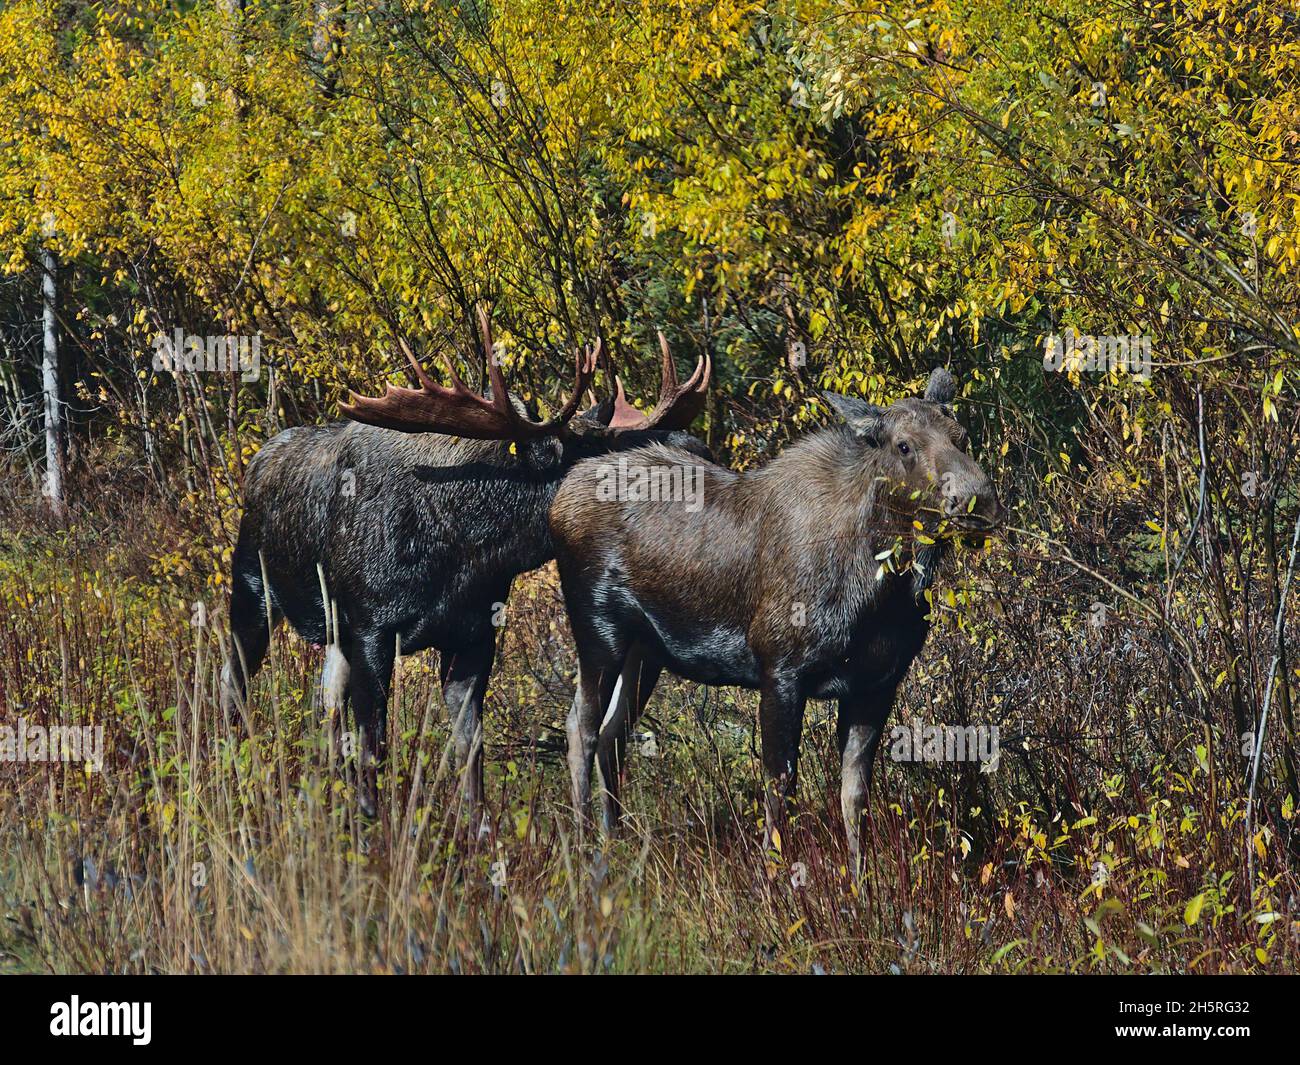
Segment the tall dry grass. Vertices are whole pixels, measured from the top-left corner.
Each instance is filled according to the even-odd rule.
[[[216,694],[223,640],[222,602],[149,567],[184,530],[157,505],[105,527],[87,510],[67,530],[21,521],[11,506],[0,546],[0,717],[6,722],[103,725],[107,744],[102,772],[67,763],[0,764],[0,965],[17,971],[202,972],[1277,971],[1295,969],[1300,917],[1290,814],[1272,817],[1257,856],[1262,888],[1244,892],[1241,789],[1198,750],[1208,726],[1165,705],[1155,637],[1131,625],[1108,633],[1079,624],[1082,588],[1026,542],[959,559],[938,601],[937,630],[905,686],[895,720],[1000,725],[1000,767],[891,763],[885,743],[872,793],[867,877],[851,878],[839,823],[833,706],[811,704],[801,772],[801,810],[779,854],[761,849],[759,763],[751,695],[666,682],[650,707],[632,757],[628,831],[613,843],[575,839],[562,756],[562,723],[572,688],[573,655],[551,573],[522,579],[512,599],[486,715],[489,816],[479,832],[464,823],[432,654],[402,659],[395,679],[382,816],[370,823],[355,814],[344,723],[322,718],[316,688],[322,653],[281,631],[253,688],[251,730],[230,726],[219,713]]]

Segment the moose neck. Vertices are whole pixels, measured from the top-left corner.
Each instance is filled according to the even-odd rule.
[[[808,572],[819,573],[840,603],[846,624],[872,608],[884,598],[905,591],[921,606],[945,551],[942,542],[927,546],[915,540],[916,503],[891,490],[892,476],[878,450],[842,427],[835,427],[810,434],[788,447],[774,460],[745,478],[759,512],[784,514],[789,533],[812,560]],[[892,558],[882,559],[877,555],[898,545]]]

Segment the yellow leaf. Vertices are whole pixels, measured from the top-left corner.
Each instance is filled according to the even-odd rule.
[[[1184,917],[1185,922],[1188,926],[1192,926],[1198,922],[1201,913],[1205,902],[1205,894],[1201,893],[1189,901],[1185,910]]]

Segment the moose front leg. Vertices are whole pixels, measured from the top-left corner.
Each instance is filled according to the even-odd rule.
[[[793,808],[796,791],[798,759],[805,705],[805,699],[796,678],[779,674],[766,676],[761,684],[759,717],[765,778],[765,818],[764,848],[771,848],[774,843],[774,832],[784,825]]]
[[[495,637],[491,635],[481,642],[456,652],[445,652],[441,655],[440,676],[444,701],[452,724],[457,768],[463,773],[463,793],[466,810],[471,825],[475,825],[483,800],[482,732],[482,707],[495,653]]]
[[[357,767],[359,808],[366,817],[375,817],[378,808],[377,787],[377,773],[386,756],[386,737],[387,702],[395,656],[395,641],[389,633],[370,632],[354,638],[350,660],[349,693],[358,733]]]
[[[896,688],[891,688],[839,701],[837,729],[841,761],[841,807],[850,854],[856,877],[861,875],[860,841],[876,752],[886,721],[893,705]]]

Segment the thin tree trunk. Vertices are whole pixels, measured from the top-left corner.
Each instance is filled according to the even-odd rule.
[[[63,442],[64,430],[60,392],[60,369],[57,330],[57,258],[52,249],[47,246],[41,250],[43,321],[44,334],[42,371],[45,432],[45,477],[44,492],[54,515],[61,520],[66,517],[63,471]]]

